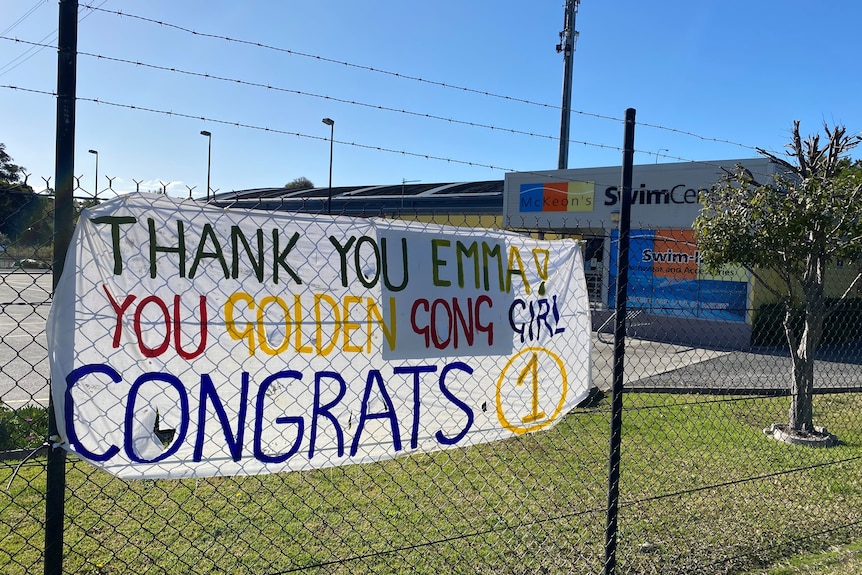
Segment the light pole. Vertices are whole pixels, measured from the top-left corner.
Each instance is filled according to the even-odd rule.
[[[200,134],[208,138],[208,150],[207,173],[207,182],[206,201],[209,202],[210,198],[210,193],[211,185],[210,187],[211,164],[211,139],[212,135],[210,131],[202,130]]]
[[[330,147],[329,170],[329,183],[327,199],[327,214],[331,216],[332,187],[332,176],[333,154],[334,128],[335,121],[332,119],[327,117],[322,119],[323,123],[329,126],[331,130],[330,135]]]
[[[422,181],[420,180],[409,180],[402,178],[401,200],[401,207],[403,211],[404,206],[404,202],[405,186],[406,183],[416,183]]]
[[[95,198],[98,194],[98,172],[99,154],[97,150],[91,149],[88,152],[95,155],[95,183],[93,195]]]
[[[669,149],[666,149],[662,148],[664,149],[659,149],[657,153],[656,154],[656,158],[655,162],[657,165],[659,157],[662,151],[669,151]]]

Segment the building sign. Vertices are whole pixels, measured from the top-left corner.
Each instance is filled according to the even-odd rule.
[[[384,460],[405,454],[427,452],[501,440],[550,427],[587,395],[590,384],[590,323],[581,252],[574,240],[542,241],[511,233],[395,221],[219,209],[147,193],[118,197],[81,213],[48,319],[52,393],[62,447],[114,474],[132,478],[260,474]]]
[[[503,199],[504,225],[509,228],[537,230],[562,230],[609,229],[615,226],[615,215],[619,215],[621,167],[608,167],[507,173],[505,177]],[[741,164],[763,181],[769,181],[776,168],[766,158],[703,162],[690,162],[634,165],[632,173],[632,228],[667,228],[681,229],[690,228],[700,209],[699,198],[702,191],[710,189],[728,171]]]
[[[727,267],[714,274],[709,274],[702,268],[693,230],[666,229],[662,230],[631,230],[630,235],[627,306],[642,309],[648,313],[678,317],[743,322],[747,321],[749,277],[742,268]],[[618,232],[614,230],[611,236],[608,305],[615,308],[618,250]]]
[[[587,182],[571,181],[573,182],[521,183],[519,197],[519,211],[524,212],[592,212],[595,200],[595,186],[593,182]]]

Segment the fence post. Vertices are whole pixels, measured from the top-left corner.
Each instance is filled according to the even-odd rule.
[[[622,410],[622,399],[624,376],[625,332],[631,210],[632,171],[634,148],[635,109],[629,108],[625,114],[625,124],[621,192],[621,208],[618,233],[617,282],[615,296],[614,355],[612,388],[611,425],[608,482],[607,514],[605,536],[605,560],[604,571],[605,575],[614,575],[616,570],[616,557],[618,522],[618,512]]]
[[[58,56],[55,170],[53,271],[53,286],[55,290],[64,266],[66,253],[71,239],[74,215],[73,190],[75,130],[76,67],[78,0],[60,0],[58,22]],[[65,449],[49,447],[47,460],[46,481],[46,521],[45,525],[44,570],[45,575],[58,575],[62,573],[63,561],[63,551],[65,487]],[[58,436],[52,393],[49,397],[49,443],[58,443],[62,441]]]

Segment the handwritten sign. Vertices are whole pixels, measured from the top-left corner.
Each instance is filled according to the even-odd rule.
[[[539,241],[513,233],[411,222],[219,209],[151,194],[124,195],[82,212],[48,318],[52,392],[63,447],[115,475],[136,478],[261,474],[384,460],[398,456],[496,441],[550,427],[587,395],[590,384],[590,323],[581,252],[573,240]]]

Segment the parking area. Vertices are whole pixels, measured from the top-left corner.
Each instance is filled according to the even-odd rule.
[[[52,275],[48,270],[3,270],[0,274],[0,401],[9,407],[16,408],[31,403],[47,406],[49,373],[45,327],[51,301]]]

